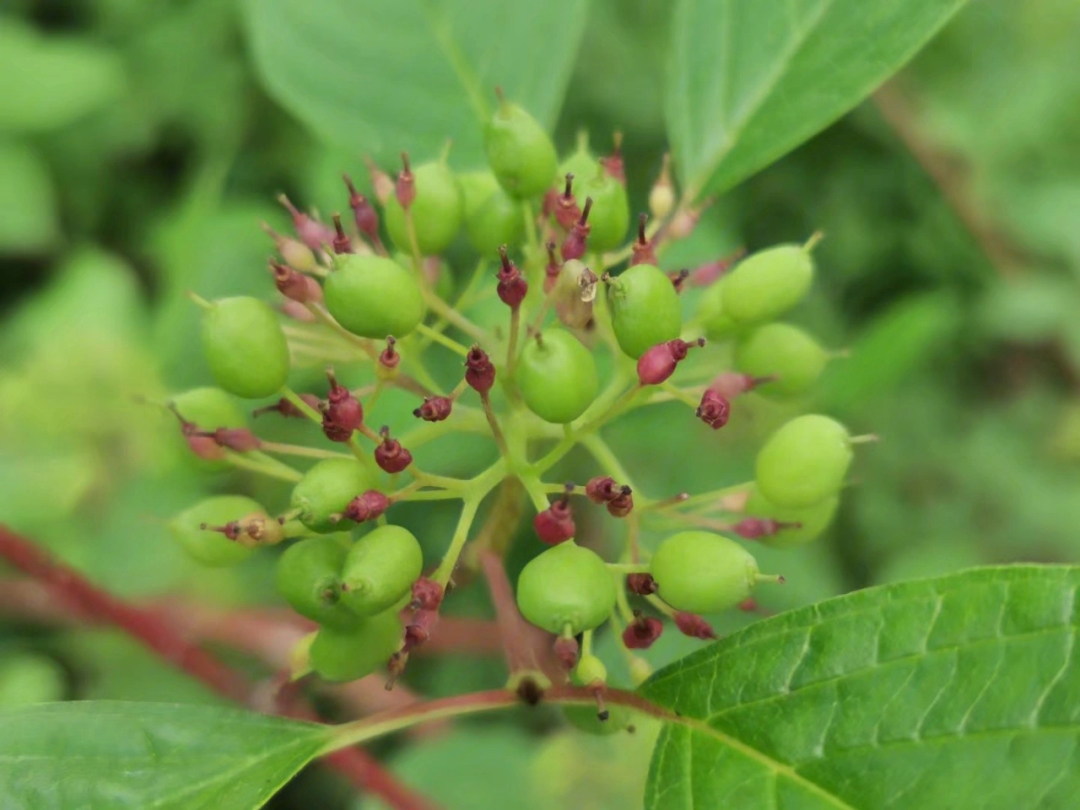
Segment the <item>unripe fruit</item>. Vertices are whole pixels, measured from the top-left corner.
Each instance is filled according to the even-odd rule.
[[[682,325],[681,306],[678,295],[667,275],[653,265],[641,264],[629,268],[617,277],[608,281],[608,290],[613,328],[620,347],[626,354],[635,359],[639,358],[651,347],[679,337]]]
[[[413,221],[418,245],[421,253],[426,256],[442,253],[455,239],[462,225],[464,210],[460,188],[451,170],[444,163],[428,163],[414,168],[415,195],[409,207]],[[384,214],[387,230],[395,245],[406,252],[411,249],[405,212],[396,196],[391,196],[386,203]]]
[[[517,384],[527,407],[545,421],[560,424],[569,423],[581,415],[595,399],[599,385],[598,372],[592,355],[575,336],[561,329],[549,329],[527,344],[522,353],[516,375]]]
[[[625,186],[607,172],[600,170],[584,176],[574,183],[575,194],[578,200],[592,199],[592,206],[588,221],[590,228],[588,240],[588,248],[593,251],[609,251],[621,246],[626,237],[630,224],[630,209]]]
[[[752,325],[770,321],[785,313],[803,298],[810,286],[814,272],[813,261],[809,251],[803,245],[790,244],[775,247],[753,254],[738,264],[725,278],[723,298],[725,312],[739,325]]]
[[[772,323],[756,328],[737,343],[734,355],[735,367],[740,371],[754,377],[773,376],[777,378],[760,386],[761,392],[791,395],[802,393],[808,389],[817,381],[829,358],[828,353],[809,335],[801,329],[782,323]]]
[[[484,256],[490,256],[502,245],[515,245],[522,241],[524,234],[525,213],[521,203],[508,195],[500,186],[494,175],[489,172],[474,172],[458,176],[463,195],[465,227],[468,239],[477,252]]]
[[[9,648],[0,662],[0,710],[14,709],[29,705],[64,700],[67,689],[67,677],[65,671],[54,658],[35,653],[19,652]]]
[[[783,507],[809,507],[835,495],[841,489],[853,455],[849,435],[845,427],[832,419],[819,415],[804,415],[787,422],[769,438],[758,453],[756,461],[756,483],[763,496],[773,503]]]
[[[774,533],[763,535],[757,541],[775,548],[791,548],[806,544],[817,538],[830,524],[839,504],[839,496],[834,495],[808,507],[782,507],[768,501],[755,485],[751,490],[743,511],[748,516],[772,519],[788,524]]]
[[[725,279],[720,279],[711,284],[701,296],[698,306],[698,318],[705,330],[706,336],[712,340],[718,340],[730,337],[739,333],[742,328],[727,312],[724,305],[724,289]]]
[[[320,628],[311,645],[309,652],[310,663],[316,672],[323,678],[330,681],[352,681],[368,675],[385,665],[401,646],[404,628],[396,610],[389,610],[362,621],[358,628],[347,630],[339,630],[328,627]]]
[[[419,282],[413,273],[391,259],[374,255],[343,254],[335,258],[334,269],[325,281],[324,294],[327,309],[341,325],[354,334],[364,337],[381,340],[390,335],[400,338],[412,332],[424,316],[424,304]]]
[[[752,555],[735,542],[718,534],[697,530],[692,530],[671,535],[660,544],[650,563],[650,568],[658,586],[661,598],[677,610],[696,613],[710,613],[732,607],[748,597],[760,576],[757,564]]]
[[[616,595],[614,579],[603,560],[595,553],[568,540],[545,551],[529,562],[521,572],[517,585],[517,601],[523,616],[533,624],[551,633],[560,634],[567,630],[574,634],[597,627],[607,619],[614,606]]]
[[[594,655],[582,655],[572,675],[574,682],[581,685],[588,686],[599,683],[605,683],[607,679],[607,670],[602,661]]]
[[[279,557],[276,568],[276,588],[296,612],[323,625],[340,629],[354,629],[364,621],[342,603],[340,589],[342,568],[348,548],[339,536],[325,536],[303,539],[293,544]]]
[[[420,576],[423,564],[423,553],[415,536],[401,526],[385,525],[376,528],[358,540],[347,555],[342,573],[343,589],[343,602],[358,614],[368,616],[387,610],[410,593],[413,582]]]
[[[223,533],[208,528],[202,530],[201,525],[221,526],[251,515],[265,512],[260,504],[247,497],[226,495],[208,498],[180,513],[169,524],[170,531],[189,555],[202,564],[213,567],[222,567],[237,563],[245,559],[252,553],[252,549],[226,537]]]
[[[217,301],[204,313],[202,327],[202,342],[204,354],[214,379],[223,389],[237,396],[248,398],[259,398],[274,395],[285,385],[289,370],[289,349],[283,332],[274,311],[263,302],[251,297],[232,297]]]
[[[603,169],[598,158],[589,150],[587,137],[579,134],[578,143],[574,152],[565,158],[559,166],[556,178],[551,181],[556,184],[564,180],[566,174],[573,174],[578,183],[594,176]]]
[[[291,507],[299,512],[299,518],[304,525],[313,531],[324,533],[339,531],[339,520],[353,498],[375,486],[376,482],[372,475],[355,460],[346,458],[322,460],[309,469],[294,488],[291,499]]]
[[[541,194],[551,185],[556,172],[557,158],[554,146],[546,131],[531,115],[519,106],[502,100],[484,132],[484,144],[489,164],[500,185],[514,198],[527,199]]]

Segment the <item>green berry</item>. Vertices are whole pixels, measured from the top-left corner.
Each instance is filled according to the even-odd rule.
[[[819,415],[804,415],[787,422],[768,439],[757,455],[756,464],[756,483],[762,494],[771,502],[784,507],[809,507],[837,494],[842,486],[853,455],[849,435],[845,427],[832,419]]]
[[[573,174],[576,182],[582,182],[595,176],[602,168],[597,157],[588,148],[587,139],[581,139],[575,151],[560,164],[554,185],[559,186],[567,174]],[[579,207],[584,205],[584,197],[579,198]]]
[[[420,576],[423,564],[423,553],[417,538],[409,531],[399,526],[383,524],[357,540],[347,555],[342,572],[345,603],[359,615],[370,615],[384,611],[394,605],[410,592],[411,586]]]
[[[169,527],[173,535],[192,558],[207,566],[220,567],[231,565],[246,559],[252,552],[251,548],[229,539],[221,532],[200,528],[204,523],[209,527],[218,527],[254,514],[265,514],[263,507],[252,499],[240,496],[224,495],[208,498],[180,513],[170,522]]]
[[[677,610],[695,613],[710,613],[730,608],[747,598],[761,577],[754,557],[736,542],[718,534],[697,530],[692,530],[670,535],[659,545],[650,563],[650,572],[657,583],[659,596],[668,604]]]
[[[677,293],[669,277],[654,265],[640,264],[629,268],[617,277],[609,281],[608,290],[613,328],[620,347],[630,357],[637,359],[653,346],[679,337],[682,325],[681,306]]]
[[[474,172],[459,176],[464,198],[465,224],[467,236],[473,247],[483,256],[493,256],[501,245],[516,245],[523,240],[525,225],[525,210],[520,202],[509,196],[499,185],[493,174],[489,172]]]
[[[804,297],[812,282],[814,267],[810,251],[801,245],[792,244],[777,246],[754,254],[741,262],[724,278],[724,310],[736,323],[750,325],[771,321],[789,310]]]
[[[576,684],[588,686],[598,682],[603,683],[607,681],[607,670],[602,661],[594,655],[582,655],[575,668],[572,675],[573,680]]]
[[[516,378],[520,392],[528,408],[547,422],[568,424],[582,414],[595,399],[599,385],[597,368],[592,355],[574,335],[560,329],[550,329],[530,341],[523,350]]]
[[[291,508],[299,511],[299,520],[311,530],[322,533],[328,533],[341,530],[336,516],[340,516],[354,497],[376,487],[376,479],[368,470],[355,460],[347,458],[321,460],[310,468],[294,488],[291,498]]]
[[[430,283],[432,276],[431,263],[437,263],[437,271],[435,275],[433,290],[436,295],[445,301],[451,301],[454,291],[454,282],[453,273],[449,263],[440,257],[424,257],[425,272]],[[413,273],[414,263],[412,256],[398,249],[392,255],[393,260],[411,274]]]
[[[614,579],[606,564],[597,554],[568,540],[543,552],[528,563],[522,570],[517,583],[517,599],[519,608],[526,619],[535,625],[551,633],[560,634],[567,630],[574,634],[597,627],[607,619],[614,607],[616,595]]]
[[[587,244],[589,250],[598,252],[612,250],[622,245],[626,238],[630,223],[630,212],[628,199],[625,186],[597,165],[591,174],[575,179],[572,190],[580,208],[584,208],[586,198],[593,199],[588,221],[590,228]]]
[[[737,334],[742,328],[738,323],[731,318],[724,308],[723,295],[724,280],[720,279],[707,288],[699,300],[698,307],[698,318],[705,331],[706,336],[711,340],[721,340]]]
[[[782,323],[773,323],[756,328],[737,343],[734,355],[735,367],[741,372],[754,377],[777,376],[777,380],[758,386],[760,392],[793,395],[806,391],[816,382],[829,359],[828,353],[806,332],[796,327]]]
[[[52,658],[34,653],[15,653],[6,649],[3,661],[0,665],[0,709],[16,708],[28,705],[63,700],[67,689],[67,677],[60,665]]]
[[[503,100],[485,129],[484,142],[489,165],[498,181],[508,194],[517,199],[527,199],[541,194],[551,186],[556,175],[557,157],[553,143],[540,123],[521,107]]]
[[[337,536],[323,536],[300,540],[289,547],[278,559],[276,570],[276,588],[296,612],[323,625],[340,629],[356,628],[363,620],[341,602],[341,573],[349,547]]]
[[[786,523],[799,523],[798,527],[781,528],[777,532],[757,538],[758,542],[776,548],[790,548],[804,545],[815,539],[827,528],[835,514],[839,503],[839,496],[835,495],[827,498],[809,507],[780,507],[768,501],[755,485],[750,492],[744,511],[745,516],[768,519],[772,519]]]
[[[330,681],[349,681],[358,679],[372,673],[381,667],[400,649],[403,638],[403,626],[397,610],[389,610],[364,620],[356,629],[340,630],[328,627],[321,627],[312,642],[308,653],[311,666],[323,678]]]
[[[413,169],[415,181],[415,197],[409,206],[420,252],[426,256],[442,253],[452,244],[461,228],[464,213],[461,192],[455,176],[445,163],[426,163]],[[385,219],[387,230],[395,245],[405,251],[411,251],[405,212],[395,195],[391,195],[385,206]]]
[[[219,386],[234,395],[246,398],[260,398],[274,395],[285,385],[289,370],[289,352],[287,342],[277,317],[271,308],[260,300],[249,297],[233,297],[218,300],[204,313],[202,327],[202,341],[204,353],[212,374]]]
[[[378,340],[390,335],[400,338],[412,332],[423,318],[425,308],[420,285],[414,273],[391,259],[375,255],[342,254],[336,257],[334,268],[325,282],[324,295],[327,309],[341,325],[356,335]]]

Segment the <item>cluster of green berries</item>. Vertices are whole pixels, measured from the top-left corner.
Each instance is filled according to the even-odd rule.
[[[245,496],[212,497],[176,517],[173,532],[191,555],[207,565],[236,564],[260,547],[289,542],[277,561],[277,589],[297,613],[319,625],[298,652],[297,675],[312,671],[329,680],[356,679],[388,665],[392,678],[433,631],[481,502],[503,481],[517,478],[535,507],[532,529],[548,548],[525,565],[517,582],[516,608],[526,620],[555,636],[554,653],[573,681],[594,690],[602,710],[567,712],[578,725],[606,732],[626,727],[602,702],[607,670],[590,651],[593,632],[613,622],[639,678],[649,669],[633,651],[651,646],[669,618],[682,633],[702,639],[716,637],[703,615],[747,605],[758,582],[781,580],[762,574],[743,540],[790,548],[812,541],[830,523],[851,462],[853,440],[842,425],[822,415],[802,415],[782,425],[759,450],[754,481],[710,493],[647,498],[609,468],[581,485],[545,482],[541,477],[580,442],[595,448],[601,426],[631,410],[669,399],[686,404],[707,433],[729,423],[733,402],[746,394],[793,397],[811,388],[831,355],[799,328],[778,321],[806,295],[814,276],[813,243],[772,247],[737,262],[721,260],[690,271],[661,271],[658,260],[670,243],[689,234],[703,211],[675,197],[666,160],[648,199],[652,218],[642,213],[633,230],[618,137],[612,155],[596,158],[584,138],[561,163],[547,132],[528,113],[501,97],[484,134],[489,170],[456,174],[443,159],[414,167],[406,154],[396,180],[370,164],[372,200],[345,178],[352,221],[348,229],[337,214],[329,225],[283,201],[293,217],[296,238],[272,233],[279,255],[268,264],[281,298],[276,306],[245,296],[205,302],[201,341],[216,386],[180,393],[169,402],[192,452],[210,469],[238,466],[293,481],[291,502],[275,514]],[[421,438],[484,426],[500,452],[497,462],[469,480],[431,474],[413,459]],[[387,521],[410,500],[462,499],[462,518],[440,562],[427,573],[421,544],[411,532]],[[256,436],[234,398],[271,400],[254,411],[311,421],[335,450],[277,444]],[[624,554],[612,563],[579,541],[572,502],[579,498],[603,508],[627,528]],[[321,345],[371,382],[355,390],[341,384],[330,369],[325,393],[295,392],[289,378]],[[415,396],[417,432],[397,437],[368,425],[377,399],[388,386]],[[464,286],[442,256],[463,251],[462,236],[481,259],[475,276]],[[455,386],[442,391],[429,367],[434,351],[457,353]],[[637,542],[641,530],[657,523],[684,527],[661,540],[651,554]],[[321,458],[302,473],[277,457],[288,454]],[[694,315],[684,318],[686,289],[699,295]],[[735,369],[716,370],[727,342]],[[595,357],[609,351],[612,370],[603,376]]]

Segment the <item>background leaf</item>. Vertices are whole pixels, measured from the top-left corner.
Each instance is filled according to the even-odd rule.
[[[678,174],[695,195],[726,190],[797,146],[856,105],[903,64],[964,4],[965,0],[803,0],[763,3],[752,0],[682,0],[675,9],[665,112]]]
[[[1029,808],[1066,806],[1080,791],[1080,664],[1075,655],[1080,567],[1015,566],[972,570],[958,575],[865,590],[763,621],[659,672],[641,688],[646,697],[691,719],[664,729],[655,751],[646,796],[646,807],[922,808],[931,807]]]
[[[458,166],[478,165],[482,159],[482,133],[476,117],[485,118],[496,85],[550,128],[560,108],[586,18],[588,0],[551,0],[542,4],[506,3],[496,0],[404,0],[388,3],[372,0],[330,0],[315,4],[302,0],[246,0],[246,19],[257,67],[272,95],[325,139],[394,164],[401,149],[420,159],[434,158],[452,138],[452,162]]]
[[[259,807],[320,751],[327,739],[327,728],[232,709],[203,706],[102,701],[43,704],[0,714],[0,806],[64,810],[77,807],[171,810],[212,807],[239,810]]]

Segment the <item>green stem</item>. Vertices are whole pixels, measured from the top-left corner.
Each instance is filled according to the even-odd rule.
[[[459,520],[450,544],[439,566],[431,578],[445,587],[449,581],[462,551],[468,538],[469,531],[475,518],[481,499],[473,498],[465,501],[463,505]]]
[[[629,486],[641,498],[641,494],[637,487],[632,481],[628,473],[617,456],[604,439],[596,434],[581,437],[581,443],[601,466],[606,473],[614,478],[619,484]]]
[[[649,565],[640,563],[607,563],[608,568],[615,572],[628,573],[649,573]]]
[[[469,349],[458,342],[444,335],[440,332],[422,323],[417,325],[416,331],[432,341],[440,344],[463,357],[468,354]]]
[[[262,451],[280,454],[323,459],[330,458],[350,458],[350,455],[341,453],[335,451],[298,445],[261,441],[259,446]]]
[[[230,465],[282,480],[293,482],[297,482],[303,477],[300,473],[287,467],[281,468],[269,465],[247,458],[243,455],[226,450],[225,459]]]

